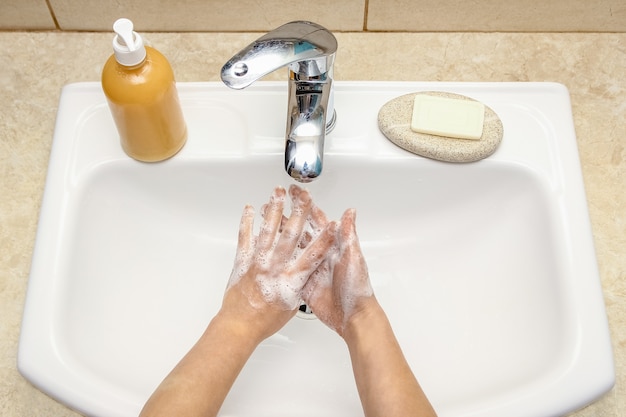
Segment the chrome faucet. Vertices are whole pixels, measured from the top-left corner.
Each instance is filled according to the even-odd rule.
[[[322,26],[311,22],[295,21],[281,26],[258,39],[231,58],[223,67],[221,73],[222,81],[228,86],[235,89],[243,89],[270,72],[285,66],[289,67],[288,94],[288,108],[285,147],[285,169],[290,176],[300,182],[309,182],[320,176],[322,169],[325,134],[334,128],[336,117],[333,99],[333,66],[337,45],[335,36]]]

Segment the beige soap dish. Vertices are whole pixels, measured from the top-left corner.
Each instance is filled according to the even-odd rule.
[[[485,105],[484,121],[482,135],[479,140],[471,140],[440,136],[412,131],[411,126],[413,111],[413,105],[417,95],[426,95],[461,100],[475,100],[462,95],[444,92],[429,91],[409,94],[398,97],[386,103],[380,110],[378,116],[378,122],[380,130],[391,142],[404,149],[418,155],[445,162],[474,162],[487,157],[494,153],[503,138],[503,126],[501,120],[493,110]]]

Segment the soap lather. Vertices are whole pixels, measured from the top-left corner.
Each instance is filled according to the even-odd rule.
[[[120,137],[121,145],[125,152],[134,159],[146,162],[155,162],[169,158],[181,150],[187,140],[187,129],[180,104],[173,72],[168,60],[155,49],[144,44],[140,35],[133,31],[133,25],[130,20],[123,18],[117,20],[113,27],[116,34],[113,40],[114,53],[105,64],[102,74],[102,86]]]

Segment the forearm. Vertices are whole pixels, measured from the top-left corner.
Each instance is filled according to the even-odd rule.
[[[372,298],[370,307],[361,313],[347,326],[344,336],[350,352],[356,383],[366,417],[429,417],[437,415],[423,392],[404,357],[387,318],[376,300]]]
[[[247,334],[245,328],[222,318],[218,315],[211,322],[199,340],[156,389],[142,410],[140,417],[157,417],[216,416],[233,383],[258,343],[254,338]]]

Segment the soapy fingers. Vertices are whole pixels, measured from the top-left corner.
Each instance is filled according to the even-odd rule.
[[[259,253],[264,253],[270,250],[273,246],[283,213],[285,197],[285,190],[281,187],[274,188],[274,190],[264,211],[263,220],[260,230],[258,240],[258,249]]]
[[[246,326],[252,335],[258,335],[259,340],[269,336],[282,327],[295,313],[301,302],[301,292],[309,277],[324,261],[335,241],[337,226],[336,222],[329,222],[324,229],[302,249],[300,243],[304,235],[312,204],[310,195],[305,190],[294,200],[291,214],[287,219],[283,214],[286,192],[282,187],[277,187],[262,210],[262,223],[258,236],[254,236],[253,228],[254,218],[254,209],[250,206],[245,206],[240,225],[235,262],[227,288],[220,313]]]
[[[360,299],[372,296],[373,292],[365,259],[362,253],[359,240],[356,231],[356,210],[348,208],[342,217],[338,237],[340,249],[339,259],[333,265],[336,273],[341,276],[346,287],[350,289],[350,293],[344,295],[344,309],[347,314],[352,314],[359,305]]]
[[[293,253],[302,235],[312,205],[312,201],[309,193],[301,193],[293,203],[293,207],[291,215],[281,229],[281,233],[280,238],[274,252],[277,257],[289,258]]]
[[[329,222],[325,213],[314,203],[312,203],[307,221],[308,223],[308,227],[303,234],[299,243],[299,247],[303,248],[307,246],[310,241],[315,237],[319,235],[323,229],[327,226]],[[291,185],[289,189],[289,194],[293,203],[301,196],[301,194],[305,191],[297,185]]]
[[[312,229],[313,233],[318,232],[328,224],[328,220],[326,215],[318,206],[313,203],[311,206],[309,218],[309,222]],[[300,187],[296,185],[291,185],[289,189],[289,194],[292,201],[296,201],[305,191]]]
[[[373,297],[373,290],[370,283],[367,266],[363,257],[356,232],[355,220],[356,212],[352,209],[348,209],[342,216],[338,230],[336,248],[312,276],[303,289],[302,294],[304,300],[320,320],[343,336],[344,330],[349,320],[366,304],[368,299]]]
[[[300,307],[302,296],[301,292],[313,273],[314,274],[326,260],[334,244],[336,238],[337,226],[337,222],[330,222],[321,232],[319,236],[314,239],[304,250],[300,256],[296,259],[293,266],[294,276],[294,284],[300,294],[300,298],[296,307]]]
[[[235,266],[240,268],[234,269],[228,282],[228,286],[234,285],[245,272],[242,268],[242,266],[251,264],[254,253],[256,238],[253,233],[253,228],[255,212],[253,207],[250,205],[246,205],[243,212],[240,223],[238,237],[238,241],[235,262]]]
[[[330,247],[334,244],[337,227],[336,222],[327,223],[324,229],[319,231],[314,237],[309,235],[306,228],[311,210],[314,206],[310,195],[305,189],[300,192],[292,198],[292,212],[289,218],[282,217],[281,221],[280,234],[274,253],[277,262],[288,260],[290,267],[292,288],[300,292],[311,274],[316,270],[329,253]],[[297,308],[300,304],[300,298],[292,308]]]

